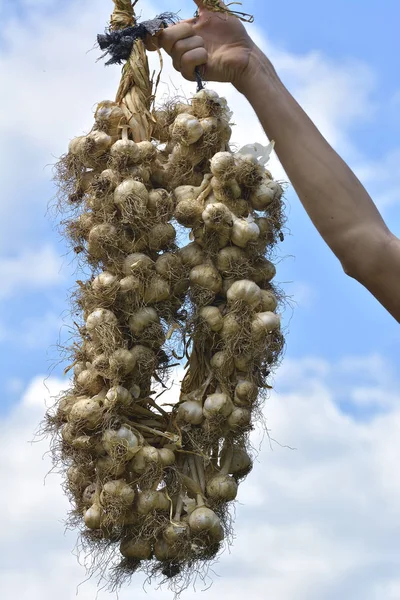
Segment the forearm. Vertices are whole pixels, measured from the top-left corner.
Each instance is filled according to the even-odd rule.
[[[247,98],[253,107],[268,137],[274,140],[277,154],[293,186],[306,210],[319,232],[341,262],[346,272],[358,278],[363,277],[362,272],[369,264],[368,255],[376,256],[374,245],[378,248],[382,247],[382,241],[390,234],[376,207],[366,191],[354,174],[323,137],[302,109],[281,82],[267,58],[257,49],[254,53],[251,66],[239,89]]]

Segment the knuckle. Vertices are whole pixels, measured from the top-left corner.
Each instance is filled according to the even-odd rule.
[[[185,39],[180,39],[174,44],[173,53],[173,54],[177,54],[176,55],[184,53],[187,49],[187,40]]]
[[[196,48],[197,47],[201,48],[205,46],[205,44],[204,40],[201,36],[195,35],[192,37],[196,44]]]
[[[193,71],[190,71],[182,70],[182,75],[186,80],[191,81],[195,81],[195,77]]]
[[[185,68],[190,67],[196,66],[202,63],[207,61],[207,51],[203,48],[197,48],[187,52],[183,55],[181,59],[181,63],[182,67],[185,66]]]
[[[173,57],[173,66],[175,70],[180,71],[181,69],[181,64],[177,56]]]

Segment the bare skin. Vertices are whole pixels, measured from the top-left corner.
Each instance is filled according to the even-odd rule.
[[[273,139],[278,156],[300,200],[318,231],[339,260],[346,274],[357,280],[369,290],[396,320],[400,323],[400,240],[388,229],[372,199],[352,171],[327,142],[303,110],[281,82],[272,64],[250,38],[241,22],[236,18],[211,12],[204,8],[202,0],[196,0],[200,17],[182,22],[163,31],[153,43],[149,42],[149,49],[154,49],[155,43],[172,56],[174,66],[188,80],[195,81],[195,68],[199,66],[206,81],[231,82],[249,101],[256,113],[269,139]]]

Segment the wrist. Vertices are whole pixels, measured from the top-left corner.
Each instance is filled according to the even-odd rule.
[[[247,67],[243,71],[237,81],[233,83],[236,89],[248,99],[250,100],[254,93],[259,94],[260,92],[260,84],[263,88],[263,93],[266,91],[265,86],[269,87],[272,89],[277,86],[280,82],[279,78],[272,64],[262,51],[254,44],[254,45],[250,53]]]

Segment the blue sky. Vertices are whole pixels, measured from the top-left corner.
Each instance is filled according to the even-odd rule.
[[[238,508],[238,544],[222,566],[223,580],[209,598],[251,590],[253,599],[260,600],[267,586],[275,600],[328,600],[339,597],[387,600],[400,600],[398,533],[400,494],[398,471],[400,413],[399,370],[400,327],[358,283],[345,276],[339,264],[315,230],[290,187],[287,192],[288,219],[286,239],[278,251],[277,280],[293,302],[283,315],[288,347],[266,415],[276,440],[298,449],[293,453],[265,444],[259,459],[260,471],[245,483]],[[63,528],[57,530],[66,508],[56,480],[46,492],[41,486],[44,467],[40,460],[45,448],[35,449],[28,458],[26,442],[43,412],[43,399],[49,399],[42,382],[57,359],[56,341],[67,332],[67,298],[74,281],[74,266],[46,208],[54,193],[50,166],[65,150],[70,139],[91,127],[94,103],[114,96],[119,77],[119,68],[104,68],[93,45],[96,34],[103,29],[112,7],[112,0],[64,0],[3,0],[0,7],[0,80],[4,82],[0,118],[2,196],[0,202],[0,341],[0,375],[3,391],[0,407],[0,433],[9,462],[0,460],[0,479],[8,478],[10,491],[29,481],[31,504],[19,497],[14,509],[0,500],[0,511],[14,524],[15,544],[31,549],[36,542],[29,525],[34,518],[43,532],[43,552],[33,565],[25,588],[15,565],[0,573],[6,600],[18,594],[21,600],[46,600],[59,592],[56,582],[68,572],[72,587],[82,581],[82,573],[68,557],[74,539],[59,540]],[[400,236],[400,43],[398,33],[400,5],[392,0],[383,3],[337,0],[331,2],[287,0],[283,3],[246,0],[243,9],[256,16],[250,31],[271,58],[280,76],[329,140],[361,178],[393,232]],[[234,140],[239,146],[250,142],[267,142],[247,102],[229,87],[209,85],[225,94],[234,112]],[[187,0],[143,2],[143,17],[181,8],[181,16],[192,16],[193,4]],[[262,550],[266,539],[275,552],[275,559],[249,565],[241,547],[250,544]],[[165,94],[174,85],[190,95],[194,86],[181,81],[166,58],[160,93]],[[61,377],[64,365],[56,366],[48,386],[54,392],[67,383]],[[0,536],[0,548],[8,548],[10,565],[20,557],[4,531]],[[275,157],[270,167],[278,179],[285,176]],[[73,599],[75,590],[66,587],[60,600]],[[249,531],[258,518],[259,534]],[[81,597],[93,600],[93,587]],[[237,574],[237,561],[242,561],[242,579]],[[44,584],[51,565],[55,575]]]
[[[268,37],[268,43],[287,55],[305,57],[314,54],[329,68],[363,72],[360,115],[355,107],[345,122],[346,144],[335,144],[353,167],[368,163],[367,187],[374,195],[376,183],[371,172],[400,148],[400,84],[394,74],[400,71],[399,45],[395,25],[400,15],[399,4],[388,2],[377,12],[375,2],[351,3],[340,1],[322,6],[319,2],[297,2],[290,0],[284,3],[246,2],[245,9],[255,15],[255,29]],[[292,312],[287,310],[287,357],[315,354],[334,360],[345,354],[381,352],[390,360],[396,363],[399,332],[394,322],[368,293],[342,273],[340,266],[313,228],[293,192],[289,189],[287,196],[288,208],[288,235],[279,252],[285,259],[279,266],[278,277],[288,295],[299,302]],[[46,215],[46,205],[54,193],[50,179],[53,157],[64,150],[69,139],[51,138],[50,128],[57,124],[57,115],[49,125],[44,117],[51,97],[47,96],[45,106],[37,107],[49,136],[41,143],[39,160],[35,129],[18,131],[19,145],[7,144],[7,158],[15,170],[13,183],[3,199],[0,213],[3,217],[1,252],[4,261],[14,260],[25,249],[36,251],[47,243],[59,257],[65,253],[52,222]],[[0,368],[0,377],[5,383],[19,379],[26,382],[36,373],[44,370],[56,355],[48,345],[58,337],[58,319],[65,309],[70,270],[67,257],[59,274],[48,286],[21,285],[1,302],[0,345],[3,358]],[[71,17],[73,2],[65,2],[61,8],[51,1],[32,2],[6,2],[2,7],[2,17],[9,26],[3,28],[4,58],[12,65],[12,52],[29,51],[34,75],[29,84],[40,87],[44,84],[52,94],[52,76],[57,73],[57,87],[68,64],[64,57],[61,68],[49,55],[60,50],[50,45],[35,56],[35,38],[43,29],[43,15],[52,15],[60,24],[66,16],[66,27],[73,27]],[[95,32],[102,30],[109,9],[104,1],[98,14],[93,14],[90,29],[94,36],[80,41],[82,56],[72,53],[70,70],[78,69],[82,61],[111,93],[118,74],[95,63],[97,53],[91,51]],[[400,233],[399,198],[385,208],[384,215],[393,231]],[[79,112],[78,130],[67,130],[70,138],[90,123],[90,103],[87,119]],[[28,48],[15,43],[14,35],[25,36],[30,30],[34,44]],[[288,74],[284,68],[280,74],[291,89],[297,89],[293,67]],[[295,297],[299,282],[307,287],[306,298]],[[9,408],[15,396],[7,391],[2,407]],[[336,94],[334,81],[325,87],[324,95]],[[27,268],[33,271],[40,270],[40,264],[28,261]],[[192,14],[187,1],[180,12],[183,16]],[[12,133],[6,120],[1,130],[9,137]],[[399,175],[394,172],[383,184],[388,185]],[[48,320],[40,333],[40,319]],[[65,79],[64,84],[69,87],[74,83]],[[181,3],[171,2],[174,10]],[[24,339],[27,329],[31,339]],[[152,12],[147,7],[144,17]]]

